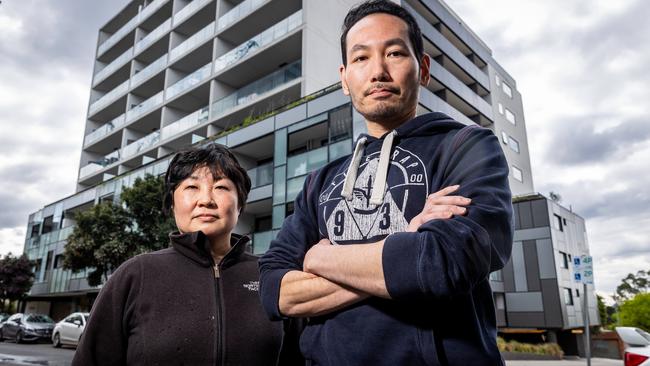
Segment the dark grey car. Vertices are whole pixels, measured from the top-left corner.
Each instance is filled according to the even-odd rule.
[[[55,325],[54,321],[46,315],[38,314],[27,314],[17,313],[9,317],[0,327],[0,341],[7,339],[12,339],[19,343],[26,341],[49,340],[51,337],[53,329]]]

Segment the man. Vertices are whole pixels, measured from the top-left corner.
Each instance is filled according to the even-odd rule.
[[[410,14],[392,1],[367,1],[351,10],[345,18],[341,40],[343,64],[339,67],[343,92],[351,97],[354,108],[365,118],[369,134],[359,138],[352,156],[334,161],[306,178],[305,184],[294,205],[294,214],[287,218],[275,241],[260,262],[262,302],[272,318],[309,317],[309,322],[300,339],[301,350],[308,361],[318,365],[497,365],[504,364],[496,346],[496,321],[488,274],[503,267],[510,255],[512,236],[512,212],[507,165],[497,139],[489,130],[474,126],[465,126],[438,112],[415,117],[419,87],[429,82],[430,59],[424,52],[419,28]],[[445,215],[432,214],[436,207],[443,207]],[[471,199],[471,204],[461,196],[447,196],[454,191]]]

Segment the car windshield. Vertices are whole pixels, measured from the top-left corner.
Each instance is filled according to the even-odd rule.
[[[640,329],[637,329],[637,332],[643,337],[647,340],[650,341],[650,334]]]
[[[29,315],[26,320],[27,322],[38,323],[53,323],[53,320],[47,316],[45,315]]]

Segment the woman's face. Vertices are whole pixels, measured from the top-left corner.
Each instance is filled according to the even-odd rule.
[[[202,167],[193,171],[191,175],[180,183],[173,193],[173,211],[177,227],[181,233],[201,231],[208,237],[214,237],[229,236],[237,223],[239,212],[239,208],[236,187],[230,179],[225,177],[214,179],[208,167]]]

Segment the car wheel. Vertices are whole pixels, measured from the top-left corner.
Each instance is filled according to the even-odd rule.
[[[21,330],[20,332],[19,330],[16,335],[16,344],[18,344],[23,343],[22,334]]]
[[[61,345],[60,337],[59,333],[56,333],[53,338],[53,347],[58,348],[60,348],[62,344]]]

